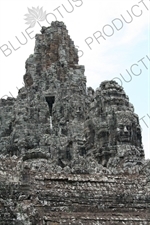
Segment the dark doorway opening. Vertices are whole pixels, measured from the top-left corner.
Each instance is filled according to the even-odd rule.
[[[46,99],[47,104],[48,103],[50,114],[51,117],[52,115],[52,108],[55,101],[55,96],[47,96],[45,97]]]

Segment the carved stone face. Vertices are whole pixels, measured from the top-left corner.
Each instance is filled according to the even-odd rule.
[[[87,147],[87,150],[91,148],[92,148],[92,147],[94,143],[94,139],[95,133],[93,121],[90,119],[88,119],[85,124],[84,131],[85,142]]]
[[[119,136],[118,141],[125,142],[130,142],[131,140],[131,125],[129,124],[120,123],[120,125],[119,123],[117,128],[118,138]]]
[[[117,127],[116,131],[117,135],[117,141],[121,143],[119,144],[126,144],[139,145],[139,147],[141,142],[140,138],[141,130],[140,130],[138,122],[136,116],[133,112],[126,112],[126,114],[120,113],[117,116]]]
[[[33,84],[33,80],[31,75],[29,74],[25,74],[24,77],[24,82],[26,86],[31,86]]]

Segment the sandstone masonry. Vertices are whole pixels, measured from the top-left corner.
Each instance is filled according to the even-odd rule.
[[[43,27],[40,34],[36,35],[34,54],[29,56],[26,62],[26,73],[24,77],[25,86],[19,90],[17,98],[0,99],[0,224],[19,225],[32,225],[84,224],[88,225],[129,224],[146,225],[150,224],[150,160],[145,160],[138,115],[134,113],[134,108],[122,87],[114,81],[103,81],[96,90],[86,87],[86,78],[84,74],[84,66],[78,65],[78,52],[72,41],[64,24],[58,21],[52,22],[51,27]]]

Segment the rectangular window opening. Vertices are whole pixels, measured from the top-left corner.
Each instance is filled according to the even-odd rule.
[[[52,116],[52,108],[55,101],[55,96],[46,96],[45,98],[48,105],[49,106],[50,116]]]

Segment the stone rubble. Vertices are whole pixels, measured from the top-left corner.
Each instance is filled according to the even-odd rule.
[[[51,27],[42,27],[41,34],[37,34],[34,52],[26,61],[26,72],[24,76],[25,86],[19,90],[17,98],[0,99],[0,225],[59,225],[75,224],[98,225],[118,224],[133,225],[150,225],[150,160],[145,160],[138,115],[134,113],[134,108],[122,87],[114,81],[103,81],[95,91],[90,87],[86,88],[86,78],[84,74],[84,66],[78,65],[78,52],[74,45],[63,22],[52,22]]]

